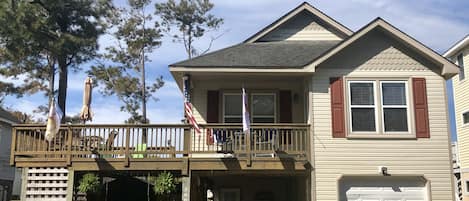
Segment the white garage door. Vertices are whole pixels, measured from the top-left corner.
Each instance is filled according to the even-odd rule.
[[[355,201],[423,201],[427,200],[426,198],[427,190],[426,192],[425,182],[420,179],[416,179],[416,177],[412,177],[415,179],[404,178],[396,179],[394,178],[376,177],[375,178],[357,179],[351,179],[343,183],[342,190],[342,198],[346,198],[340,200]]]

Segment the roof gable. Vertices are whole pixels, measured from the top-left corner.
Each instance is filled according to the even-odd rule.
[[[9,112],[2,108],[0,108],[0,122],[4,122],[10,124],[15,124],[21,122],[18,119]]]
[[[384,20],[380,18],[377,18],[356,32],[348,38],[326,52],[321,56],[306,67],[306,70],[314,72],[316,67],[344,49],[371,31],[376,29],[380,29],[384,32],[389,36],[404,44],[408,48],[416,52],[433,63],[438,64],[441,69],[441,75],[448,78],[456,75],[459,71],[458,67],[454,64],[439,54],[434,51],[413,38],[401,31]]]
[[[350,36],[353,32],[348,28],[328,16],[306,2],[305,2],[300,5],[275,21],[244,41],[246,43],[285,40],[291,38],[291,36],[299,36],[294,38],[298,40],[340,40]],[[302,35],[309,36],[313,36],[306,38],[302,37]]]

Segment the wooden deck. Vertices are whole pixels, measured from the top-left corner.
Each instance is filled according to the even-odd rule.
[[[59,132],[53,140],[49,142],[44,139],[45,125],[15,125],[13,129],[10,164],[19,167],[71,167],[76,171],[107,170],[180,170],[184,173],[191,170],[304,170],[308,164],[310,149],[310,138],[309,125],[303,124],[266,124],[252,125],[250,135],[245,135],[242,131],[242,125],[222,124],[213,124],[201,125],[203,133],[197,133],[187,125],[68,125],[62,126]]]

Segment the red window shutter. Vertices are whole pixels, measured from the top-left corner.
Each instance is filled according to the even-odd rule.
[[[219,92],[217,91],[210,91],[210,89],[207,93],[207,115],[206,119],[207,123],[218,123],[219,119],[218,114],[219,116]]]
[[[332,127],[332,136],[335,138],[344,138],[346,137],[345,130],[345,123],[344,100],[344,94],[343,79],[341,78],[330,78],[330,83],[331,105]]]
[[[282,123],[292,123],[292,100],[291,91],[280,91],[279,94],[279,99],[280,111],[279,122]]]
[[[416,135],[417,138],[430,138],[429,122],[428,113],[427,97],[426,88],[426,82],[425,78],[413,78],[412,81],[413,90],[414,106],[415,123]]]

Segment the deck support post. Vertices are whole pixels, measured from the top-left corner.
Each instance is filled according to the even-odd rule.
[[[10,165],[13,166],[15,165],[15,154],[14,154],[16,150],[17,138],[16,139],[17,135],[17,131],[15,127],[13,127],[12,130],[12,138],[10,150]]]
[[[72,168],[68,168],[68,174],[67,189],[67,193],[66,200],[69,201],[73,201],[74,191],[74,176],[75,172]]]
[[[20,200],[26,200],[27,189],[28,179],[28,173],[30,168],[22,168],[21,185],[21,191]]]
[[[182,182],[182,201],[190,201],[191,189],[191,171],[189,171],[189,175],[185,176],[182,176],[181,180]]]
[[[188,157],[191,150],[190,144],[191,146],[191,140],[192,136],[191,133],[191,129],[189,128],[184,128],[183,138],[184,138],[183,140],[184,152],[183,156],[186,157]]]

